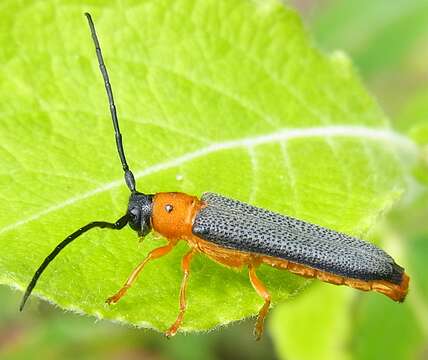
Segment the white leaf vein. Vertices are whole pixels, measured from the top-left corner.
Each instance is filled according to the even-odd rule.
[[[386,128],[372,128],[360,126],[337,125],[332,126],[301,128],[288,129],[284,128],[272,133],[253,137],[244,138],[223,142],[213,143],[205,147],[189,152],[170,160],[150,166],[143,170],[136,171],[135,174],[136,179],[145,177],[158,172],[179,166],[192,160],[206,156],[213,153],[239,148],[253,148],[261,145],[293,140],[318,137],[330,137],[359,138],[371,141],[384,142],[390,145],[397,150],[404,151],[416,159],[418,152],[418,146],[408,138]],[[123,185],[123,179],[118,179],[108,183],[104,184],[84,193],[77,195],[59,203],[50,206],[40,211],[25,218],[8,225],[0,229],[0,235],[9,232],[49,214],[81,201]]]

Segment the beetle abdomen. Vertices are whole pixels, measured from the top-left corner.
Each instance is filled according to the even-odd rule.
[[[391,256],[382,250],[371,244],[362,240],[319,226],[253,206],[212,193],[204,193],[201,199],[205,204],[196,216],[192,230],[194,234],[201,238],[226,248],[266,255],[283,259],[341,276],[363,280],[384,280],[396,284],[400,284],[403,277],[404,269],[395,263]]]

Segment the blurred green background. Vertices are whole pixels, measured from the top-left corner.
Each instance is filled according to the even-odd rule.
[[[421,186],[415,196],[409,196],[387,216],[382,234],[385,248],[400,247],[405,259],[404,263],[412,278],[410,299],[399,308],[382,296],[368,296],[353,290],[317,283],[297,298],[274,309],[268,319],[268,328],[262,342],[255,342],[251,335],[253,320],[244,321],[206,334],[192,335],[180,335],[169,341],[149,330],[138,330],[59,311],[47,304],[33,300],[26,312],[20,315],[17,310],[21,294],[0,286],[0,359],[58,358],[67,359],[272,359],[428,359],[428,281],[426,260],[428,252],[428,195],[425,187]],[[396,129],[408,135],[421,144],[428,144],[428,1],[422,0],[298,1],[287,2],[298,9],[318,46],[328,52],[340,49],[348,53],[353,60],[366,85],[382,105]],[[415,175],[421,183],[428,182],[426,173],[420,169]],[[323,305],[328,302],[338,305],[333,313],[325,312]],[[428,166],[428,147],[420,159]]]

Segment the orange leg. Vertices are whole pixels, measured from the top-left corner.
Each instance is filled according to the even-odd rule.
[[[114,295],[110,297],[106,300],[106,303],[110,304],[118,302],[125,294],[135,281],[142,270],[148,261],[161,257],[165,255],[171,251],[175,244],[174,242],[169,242],[167,245],[157,248],[151,251],[146,257],[133,271],[122,288]]]
[[[254,331],[255,337],[256,335],[256,340],[260,340],[263,332],[264,324],[264,320],[269,310],[270,303],[271,301],[271,297],[268,291],[264,285],[257,276],[255,272],[256,268],[253,264],[249,264],[249,277],[252,284],[258,295],[262,297],[265,301],[263,306],[260,310],[257,319]]]
[[[178,315],[175,321],[171,327],[166,331],[165,335],[168,337],[174,336],[181,325],[187,307],[186,300],[186,290],[189,277],[190,273],[190,263],[192,258],[195,253],[195,249],[191,249],[188,253],[186,253],[182,260],[182,267],[184,274],[181,285],[179,299],[180,297],[180,310]]]

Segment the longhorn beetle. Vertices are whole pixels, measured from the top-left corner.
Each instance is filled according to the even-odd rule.
[[[77,230],[56,246],[36,271],[24,294],[20,308],[21,311],[41,275],[49,263],[70,243],[78,237],[93,228],[105,228],[120,230],[128,224],[142,238],[152,230],[160,234],[168,240],[167,245],[153,249],[132,272],[121,289],[105,301],[109,304],[116,303],[124,296],[148,262],[168,254],[180,240],[186,240],[191,249],[182,258],[183,278],[179,295],[179,312],[175,321],[164,335],[169,337],[175,335],[182,323],[186,308],[186,289],[189,278],[191,261],[195,254],[202,253],[218,263],[233,268],[242,268],[247,265],[250,281],[256,292],[265,301],[258,314],[254,332],[258,340],[262,336],[264,320],[268,312],[271,300],[270,293],[256,274],[256,270],[259,265],[264,264],[280,269],[284,269],[305,277],[314,278],[337,285],[345,285],[364,291],[372,290],[383,294],[395,301],[402,302],[407,294],[409,279],[403,268],[396,264],[393,258],[384,251],[368,242],[317,225],[259,208],[213,193],[204,193],[201,198],[183,193],[173,192],[146,194],[137,191],[134,177],[126,161],[112,90],[93,22],[90,14],[86,13],[101,73],[105,84],[115,135],[117,149],[124,173],[125,182],[131,193],[126,214],[114,223],[102,221],[94,221]]]

